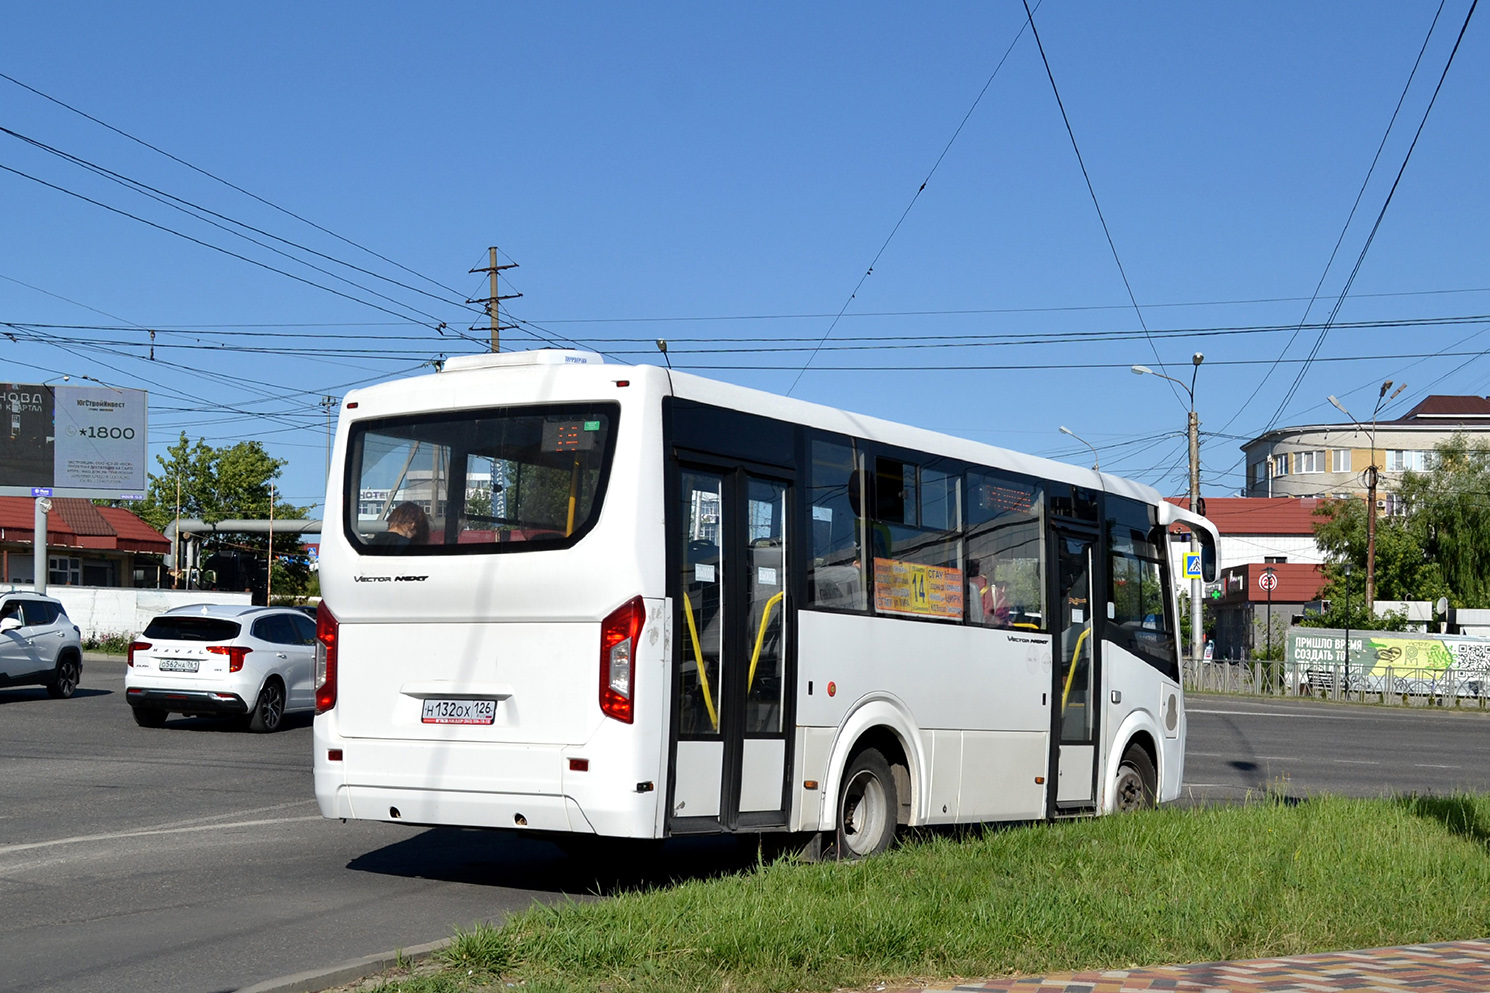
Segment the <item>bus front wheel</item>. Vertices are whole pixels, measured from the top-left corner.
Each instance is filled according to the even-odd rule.
[[[844,773],[837,809],[836,849],[839,859],[857,859],[882,852],[890,846],[896,833],[898,804],[895,783],[888,763],[878,750],[867,749],[857,754]]]
[[[1115,796],[1114,809],[1118,812],[1130,812],[1154,807],[1156,803],[1156,774],[1152,761],[1144,750],[1137,746],[1132,746],[1126,752],[1119,767],[1115,783]]]

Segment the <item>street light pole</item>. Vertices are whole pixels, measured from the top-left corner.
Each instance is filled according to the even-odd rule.
[[[1200,476],[1198,420],[1195,408],[1195,386],[1198,369],[1204,358],[1203,353],[1196,352],[1192,358],[1193,369],[1192,378],[1188,386],[1182,381],[1142,365],[1131,366],[1133,372],[1138,375],[1149,374],[1177,383],[1186,389],[1190,400],[1187,425],[1189,455],[1190,511],[1200,514]],[[1203,637],[1202,624],[1202,579],[1196,578],[1191,580],[1191,658],[1197,659],[1201,658]],[[1190,549],[1192,553],[1199,554],[1201,550],[1199,540],[1192,527]]]
[[[1100,471],[1099,459],[1097,451],[1094,446],[1063,425],[1058,428],[1060,432],[1073,438],[1090,449],[1093,453],[1094,457],[1094,462],[1093,471]]]

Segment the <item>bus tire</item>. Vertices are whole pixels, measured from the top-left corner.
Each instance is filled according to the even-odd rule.
[[[897,828],[898,801],[894,778],[888,763],[878,750],[871,748],[858,752],[845,771],[839,793],[836,815],[836,856],[841,859],[855,860],[885,851],[893,842]]]
[[[1157,776],[1151,759],[1141,747],[1134,745],[1127,749],[1119,766],[1115,782],[1114,812],[1125,813],[1156,807]]]

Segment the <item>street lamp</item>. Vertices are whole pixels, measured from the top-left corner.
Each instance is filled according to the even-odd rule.
[[[1073,438],[1090,449],[1093,453],[1094,457],[1094,471],[1100,471],[1098,454],[1094,446],[1064,426],[1059,426],[1060,432]]]
[[[1399,385],[1389,398],[1386,393],[1393,385],[1393,381],[1387,379],[1382,385],[1371,417],[1370,440],[1371,451],[1370,464],[1364,472],[1367,489],[1367,501],[1368,505],[1365,604],[1368,616],[1374,611],[1375,531],[1377,506],[1376,495],[1379,471],[1375,461],[1376,452],[1375,441],[1378,414],[1384,405],[1402,393],[1406,387],[1405,383]],[[1327,400],[1354,422],[1358,430],[1364,430],[1362,426],[1335,396],[1330,395]]]
[[[1188,386],[1182,381],[1142,365],[1135,365],[1130,368],[1135,375],[1153,375],[1178,384],[1186,389],[1190,401],[1188,419],[1190,494],[1190,511],[1200,514],[1199,449],[1198,421],[1195,410],[1195,394],[1194,389],[1199,366],[1204,360],[1203,353],[1196,352],[1192,358],[1192,378]],[[1201,630],[1202,600],[1202,581],[1198,578],[1191,581],[1191,655],[1193,659],[1200,659],[1203,634]],[[1199,539],[1192,527],[1191,540],[1191,552],[1199,554],[1200,550]]]

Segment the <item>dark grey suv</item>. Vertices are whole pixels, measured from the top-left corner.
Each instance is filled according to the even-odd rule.
[[[81,633],[69,618],[59,600],[29,592],[0,593],[0,687],[37,684],[45,686],[50,696],[61,699],[71,697],[78,685],[82,669]]]

